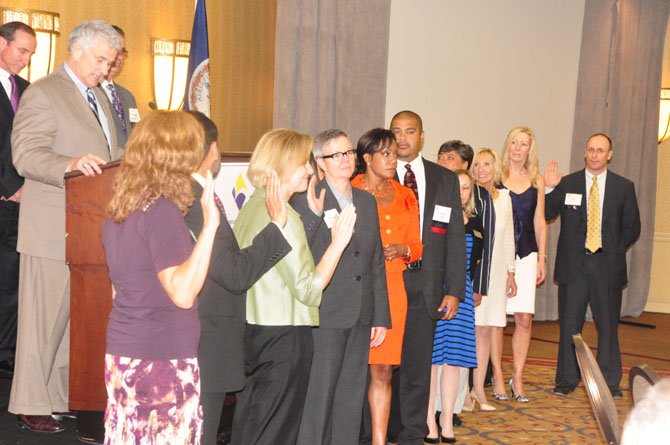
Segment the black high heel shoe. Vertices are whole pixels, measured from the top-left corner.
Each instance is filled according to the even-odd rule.
[[[440,435],[440,439],[442,443],[456,443],[457,441],[455,437],[453,437],[449,438],[442,435]]]
[[[439,437],[434,438],[426,437],[428,436],[424,437],[424,443],[429,444],[440,444]],[[435,414],[435,418],[438,430],[438,436],[442,435],[441,434],[441,429],[439,421],[440,412],[436,410]]]

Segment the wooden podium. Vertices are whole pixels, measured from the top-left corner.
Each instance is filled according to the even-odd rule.
[[[113,195],[113,183],[119,171],[119,160],[102,166],[103,174],[92,177],[85,176],[79,172],[66,174],[65,179],[66,203],[66,261],[70,269],[70,357],[69,380],[69,409],[75,411],[105,411],[107,398],[104,380],[104,361],[106,346],[106,331],[108,318],[112,305],[112,293],[102,240],[102,225],[105,218],[105,209]]]

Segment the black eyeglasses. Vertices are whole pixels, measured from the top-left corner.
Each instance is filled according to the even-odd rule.
[[[351,149],[344,152],[336,152],[328,155],[324,155],[320,157],[323,159],[333,159],[334,161],[338,161],[342,159],[343,156],[347,158],[352,157],[350,156],[355,156],[356,151],[353,149]]]

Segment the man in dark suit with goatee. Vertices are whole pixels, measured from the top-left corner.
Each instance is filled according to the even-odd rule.
[[[608,170],[607,166],[613,156],[611,139],[606,134],[596,133],[587,140],[585,151],[586,168],[561,178],[556,161],[550,161],[545,172],[546,187],[556,187],[546,195],[545,216],[548,221],[560,216],[561,229],[557,249],[554,277],[559,286],[559,323],[560,329],[559,350],[554,393],[563,396],[573,392],[581,377],[571,336],[582,331],[587,304],[590,306],[598,333],[598,345],[597,362],[614,398],[623,398],[620,386],[622,372],[618,333],[623,288],[627,282],[626,250],[640,235],[641,225],[634,185],[631,181]]]
[[[17,75],[29,62],[36,49],[36,39],[34,30],[29,26],[20,22],[11,22],[0,26],[0,105],[0,375],[8,377],[13,374],[14,352],[16,345],[16,336],[18,297],[19,255],[16,250],[19,208],[23,179],[17,172],[13,164],[10,137],[15,113],[18,107],[21,95],[30,83]]]

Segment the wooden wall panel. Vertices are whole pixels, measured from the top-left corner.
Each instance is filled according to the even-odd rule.
[[[220,139],[223,149],[227,151],[252,151],[259,137],[272,127],[274,75],[275,24],[276,17],[276,0],[211,1],[213,14],[209,15],[210,49],[210,59],[214,59],[216,53],[221,57],[211,68],[219,82],[213,86],[214,93],[218,98],[214,112],[219,118]],[[221,38],[216,40],[212,38],[215,29]]]
[[[212,117],[219,129],[221,150],[226,151],[251,151],[259,137],[272,126],[276,0],[209,0],[207,4],[210,53]],[[141,115],[149,111],[148,102],[152,100],[151,79],[150,37],[174,38],[190,40],[195,0],[3,0],[3,6],[46,10],[61,13],[61,35],[58,41],[56,62],[58,66],[67,58],[67,38],[73,26],[85,20],[100,18],[123,28],[126,34],[126,46],[130,53],[123,70],[117,81],[132,91],[136,97]]]

